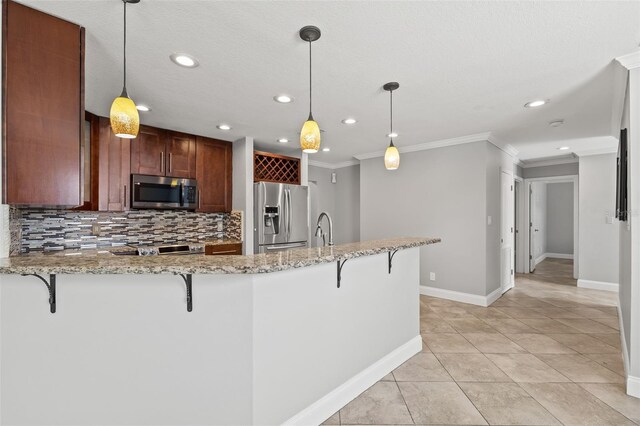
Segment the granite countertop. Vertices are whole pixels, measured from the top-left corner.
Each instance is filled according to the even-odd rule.
[[[75,256],[29,255],[0,259],[0,274],[155,274],[172,273],[195,274],[253,274],[274,272],[343,260],[432,244],[440,242],[440,238],[419,238],[411,237],[368,241],[325,247],[295,249],[273,253],[239,256],[117,256],[111,255]]]

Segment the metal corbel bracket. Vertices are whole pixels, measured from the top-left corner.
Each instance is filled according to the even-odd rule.
[[[49,298],[50,312],[55,314],[56,310],[56,274],[49,274],[49,281],[37,274],[22,274],[22,276],[33,276],[41,280],[46,286],[48,290],[49,294]]]
[[[193,306],[192,283],[192,275],[190,274],[177,274],[182,277],[184,281],[186,286],[187,298],[187,310],[188,312],[192,312]]]
[[[348,259],[344,259],[343,261],[338,260],[337,263],[337,288],[340,288],[341,280],[341,272],[344,265]]]
[[[392,262],[393,258],[398,251],[399,250],[395,250],[392,252],[388,252],[388,272],[390,275],[392,267]]]

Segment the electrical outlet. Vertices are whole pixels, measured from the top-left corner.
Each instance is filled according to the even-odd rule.
[[[430,281],[436,281],[436,273],[434,272],[430,272],[430,278],[429,276]]]
[[[93,223],[91,228],[91,232],[93,236],[100,236],[101,232],[101,225],[98,223]]]
[[[222,221],[218,221],[217,224],[217,230],[218,232],[222,232],[223,230],[223,223]]]

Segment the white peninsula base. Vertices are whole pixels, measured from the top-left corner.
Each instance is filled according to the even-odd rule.
[[[47,288],[36,277],[0,274],[0,423],[6,425],[145,425],[318,424],[423,348],[419,330],[419,247],[397,251],[389,274],[387,253],[351,258],[343,265],[341,287],[337,288],[337,262],[262,274],[193,275],[193,312],[187,312],[185,286],[181,277],[169,274],[145,274],[141,275],[59,274],[57,278],[57,313],[49,313]]]

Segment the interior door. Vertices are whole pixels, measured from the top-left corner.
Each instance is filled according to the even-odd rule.
[[[536,263],[544,254],[546,250],[545,231],[546,233],[546,183],[542,182],[534,182],[530,184],[530,189],[529,193],[530,199],[529,205],[530,209],[530,272],[535,271]]]
[[[511,288],[514,282],[514,229],[515,225],[514,204],[514,182],[513,175],[503,171],[501,174],[501,246],[500,250],[501,254],[501,281],[502,293]]]

